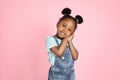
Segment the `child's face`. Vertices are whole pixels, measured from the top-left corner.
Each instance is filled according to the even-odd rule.
[[[72,35],[72,34],[75,30],[75,22],[71,19],[65,19],[63,20],[59,22],[58,21],[57,28],[57,33],[58,37],[63,38],[65,38],[71,35]]]

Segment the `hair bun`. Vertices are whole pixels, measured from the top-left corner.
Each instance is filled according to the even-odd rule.
[[[75,18],[77,23],[80,24],[84,21],[83,20],[82,16],[78,15],[76,15]]]
[[[68,8],[64,8],[62,11],[63,16],[64,15],[68,15],[71,14],[71,10]]]

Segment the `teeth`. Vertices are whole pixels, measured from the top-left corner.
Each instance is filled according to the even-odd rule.
[[[60,33],[63,35],[64,35],[64,33]]]
[[[60,31],[59,34],[62,36],[66,36],[66,33],[64,31]]]
[[[65,35],[65,33],[61,32],[61,35]]]

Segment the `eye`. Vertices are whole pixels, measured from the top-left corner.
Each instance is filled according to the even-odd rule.
[[[71,32],[73,30],[69,29],[67,29]]]
[[[61,26],[65,27],[67,25],[64,24]]]

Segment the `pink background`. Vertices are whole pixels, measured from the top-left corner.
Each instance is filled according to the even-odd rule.
[[[60,14],[61,10],[65,7],[68,7],[72,9],[72,14],[70,15],[74,16],[78,14],[82,15],[84,19],[84,23],[78,26],[78,28],[75,34],[74,42],[80,54],[79,53],[79,58],[76,62],[75,66],[76,76],[76,80],[120,80],[120,1],[118,0],[58,0],[4,0],[0,0],[0,80],[47,80],[48,72],[50,65],[48,61],[48,58],[45,45],[45,40],[46,36],[50,35],[54,35],[56,32],[56,24],[58,20],[62,15]]]

